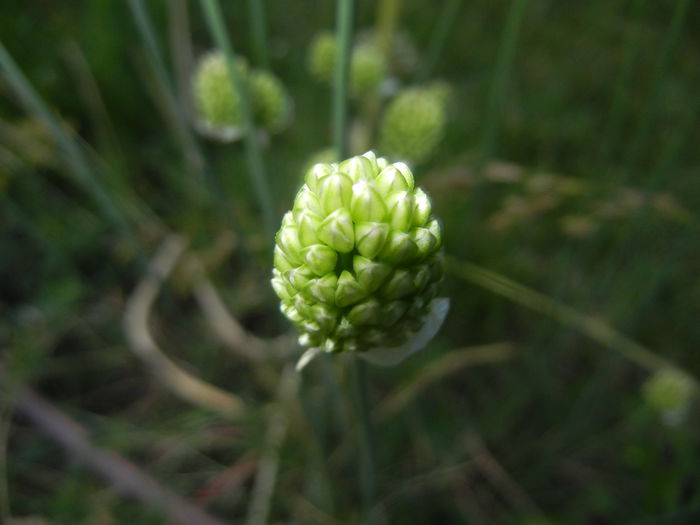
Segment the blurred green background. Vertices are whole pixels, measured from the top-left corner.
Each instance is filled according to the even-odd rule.
[[[428,347],[397,367],[368,370],[376,452],[376,512],[380,523],[568,524],[695,523],[700,522],[700,445],[694,376],[700,374],[698,207],[700,203],[700,11],[691,0],[558,2],[544,0],[384,1],[356,3],[355,33],[374,27],[383,5],[397,4],[397,31],[416,49],[416,70],[396,76],[398,86],[440,79],[451,85],[447,128],[434,156],[413,168],[444,224],[448,271],[443,290],[453,304],[442,331]],[[357,463],[359,442],[349,363],[341,356],[316,359],[298,376],[289,371],[301,351],[285,343],[289,329],[271,289],[272,238],[264,231],[242,142],[222,144],[198,135],[190,120],[189,76],[195,59],[214,46],[199,3],[180,0],[146,2],[5,0],[0,8],[0,280],[0,515],[4,523],[99,524],[189,522],[171,515],[190,501],[225,523],[362,524]],[[331,146],[331,89],[316,82],[307,70],[307,48],[316,34],[335,27],[335,2],[263,1],[269,68],[283,81],[294,102],[294,120],[261,146],[272,193],[277,221],[288,208],[313,154]],[[162,361],[139,358],[125,332],[124,313],[139,283],[148,285],[149,263],[172,233],[188,245],[151,307],[150,331],[172,366],[225,392],[197,383],[189,400]],[[236,51],[258,67],[251,2],[222,2],[225,24]],[[243,335],[243,350],[221,339],[232,325],[201,306],[217,304],[205,290],[213,291],[250,335]],[[113,468],[132,461],[152,482],[142,486]],[[54,119],[53,129],[32,103],[30,86],[16,84],[22,72]],[[71,442],[61,432],[78,422],[89,441]],[[362,123],[367,114],[362,102],[350,102],[350,121]],[[166,488],[177,501],[161,499]]]

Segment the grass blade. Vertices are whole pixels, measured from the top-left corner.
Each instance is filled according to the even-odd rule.
[[[334,146],[338,160],[344,159],[348,155],[347,132],[348,88],[350,73],[350,59],[354,5],[354,0],[337,0],[336,30],[338,45],[333,91],[332,109]]]
[[[230,79],[236,90],[241,104],[241,110],[249,175],[262,210],[266,232],[271,237],[274,233],[274,212],[271,193],[254,125],[251,105],[244,83],[235,64],[235,56],[234,49],[225,29],[221,9],[217,0],[201,0],[201,5],[204,12],[209,31],[218,48],[223,52],[227,60]]]

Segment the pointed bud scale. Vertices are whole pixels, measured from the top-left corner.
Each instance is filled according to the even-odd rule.
[[[319,239],[332,248],[341,253],[347,253],[353,250],[355,239],[353,226],[353,222],[349,212],[344,208],[340,208],[326,217],[326,218],[320,225],[318,229],[318,235]]]
[[[321,186],[319,191],[320,203],[325,213],[329,214],[338,209],[346,208],[350,202],[352,194],[352,189],[353,181],[346,175],[336,171],[321,181]]]
[[[305,177],[306,186],[313,192],[317,192],[320,187],[320,182],[334,171],[330,164],[317,163],[308,170]]]
[[[357,222],[376,222],[384,220],[387,213],[387,207],[382,197],[371,182],[362,180],[353,184],[352,189],[352,197],[350,207],[353,220]]]
[[[343,308],[355,303],[356,303],[366,297],[367,293],[365,289],[361,286],[349,271],[343,270],[338,279],[335,299],[335,303],[338,307]]]
[[[305,289],[311,279],[315,278],[315,275],[307,266],[303,265],[287,271],[283,275],[285,280],[298,291]]]
[[[322,220],[321,216],[307,209],[299,209],[294,212],[295,217],[298,228],[298,233],[300,244],[303,246],[308,246],[319,242],[319,238],[317,233],[321,224]]]
[[[403,269],[398,269],[394,273],[380,289],[378,292],[381,297],[390,300],[396,300],[407,296],[414,292],[416,288],[413,276],[410,271]]]
[[[333,274],[326,274],[325,276],[311,280],[305,289],[304,292],[307,297],[312,297],[316,300],[329,305],[333,305],[335,301],[335,294],[338,278]]]
[[[289,261],[296,265],[302,264],[303,260],[301,259],[300,254],[302,247],[299,241],[298,227],[294,226],[288,226],[282,228],[278,233],[276,237],[277,244],[282,250]]]
[[[372,259],[376,257],[383,248],[391,228],[388,224],[377,222],[363,222],[355,224],[355,240],[357,251],[365,257]]]
[[[434,253],[439,247],[439,242],[431,232],[431,231],[425,228],[414,228],[410,233],[412,239],[417,245],[420,258],[425,259]]]
[[[376,181],[376,186],[381,193],[385,195],[389,195],[392,193],[410,190],[409,186],[404,176],[396,167],[392,165],[381,171]]]
[[[393,164],[393,165],[403,176],[407,184],[409,191],[414,189],[415,182],[413,174],[408,165],[403,162],[397,162]]]
[[[377,324],[382,313],[382,304],[376,299],[372,298],[356,305],[348,312],[347,319],[354,324],[362,326],[367,325]]]
[[[279,246],[275,246],[274,253],[274,266],[282,272],[292,270],[296,265],[289,261],[289,260]]]
[[[414,199],[412,193],[407,191],[399,191],[392,194],[387,203],[390,209],[388,219],[392,229],[406,232],[410,229],[412,222],[412,217],[414,205]]]
[[[379,259],[394,264],[401,264],[406,265],[414,262],[418,255],[418,248],[416,244],[411,238],[409,234],[400,231],[392,230],[383,249],[379,255]]]
[[[335,268],[338,256],[337,252],[328,246],[321,244],[313,244],[301,250],[301,254],[306,264],[310,270],[318,276],[322,276],[330,272]]]
[[[353,183],[361,180],[370,181],[374,179],[376,169],[370,160],[361,155],[357,157],[354,157],[340,164],[339,168],[341,171],[349,176]]]
[[[414,198],[414,202],[413,225],[421,227],[425,225],[428,221],[431,213],[431,207],[429,199],[423,190],[419,188],[415,190]]]
[[[356,276],[357,282],[369,293],[373,292],[378,289],[391,273],[392,269],[389,265],[357,255],[353,259],[353,270]]]
[[[294,205],[294,211],[301,210],[308,210],[320,216],[323,212],[321,205],[315,193],[308,188],[305,184],[297,194]]]
[[[410,169],[403,163],[392,164],[372,152],[337,163],[315,164],[306,174],[305,183],[296,196],[292,212],[286,214],[276,240],[272,286],[282,303],[282,311],[301,332],[300,344],[326,352],[359,352],[363,355],[381,355],[388,349],[392,352],[405,343],[411,352],[424,345],[435,332],[447,309],[443,305],[441,315],[433,314],[432,305],[443,270],[441,226],[432,216],[429,198],[415,183]]]

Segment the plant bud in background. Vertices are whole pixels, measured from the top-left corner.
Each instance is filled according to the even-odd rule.
[[[434,152],[443,135],[446,122],[446,100],[448,96],[446,90],[429,87],[423,88],[416,87],[403,90],[391,101],[383,116],[380,129],[380,150],[392,158],[404,159],[416,164],[428,159]]]
[[[211,127],[241,126],[241,118],[240,99],[230,80],[226,58],[223,54],[217,51],[212,51],[204,56],[199,62],[194,73],[192,84],[193,94],[198,115],[202,122]],[[235,63],[244,79],[248,75],[246,62],[240,59]]]
[[[296,196],[293,209],[285,215],[276,239],[272,285],[281,301],[281,310],[300,332],[299,342],[303,346],[329,352],[361,352],[370,360],[390,365],[425,345],[438,329],[447,311],[447,300],[435,298],[443,275],[441,226],[432,214],[429,197],[415,184],[413,175],[406,165],[400,162],[393,164],[369,152],[338,163],[316,164],[307,172],[304,184]]]
[[[680,370],[672,368],[664,368],[654,373],[643,385],[643,395],[648,404],[660,413],[667,424],[678,424],[684,419],[695,389],[693,379]]]
[[[337,41],[335,35],[331,33],[324,32],[316,36],[310,46],[308,57],[308,67],[310,72],[319,82],[329,84],[332,82],[334,72],[337,53]]]
[[[287,125],[291,117],[292,107],[291,100],[282,84],[277,77],[267,71],[254,71],[250,76],[250,88],[255,122],[265,129],[271,132],[278,132]]]
[[[198,113],[198,125],[204,133],[222,140],[233,140],[239,137],[242,123],[241,100],[229,75],[227,62],[224,54],[218,51],[213,51],[204,56],[200,61],[194,73],[192,84],[196,109]],[[241,77],[252,108],[254,125],[269,132],[277,132],[284,128],[291,118],[292,102],[281,82],[271,73],[264,71],[250,70],[244,60],[239,58],[235,63]]]
[[[378,91],[386,75],[386,63],[380,51],[374,43],[367,41],[353,46],[350,59],[350,95],[355,98],[361,98]],[[336,36],[329,33],[321,33],[313,41],[309,49],[308,60],[308,67],[311,74],[320,82],[327,85],[332,85],[334,77],[338,49]]]
[[[350,90],[352,96],[356,98],[361,98],[370,94],[378,92],[381,84],[385,77],[386,71],[386,66],[385,61],[378,47],[370,43],[366,43],[355,46],[353,50],[351,59]]]

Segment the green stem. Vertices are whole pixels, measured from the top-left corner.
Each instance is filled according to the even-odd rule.
[[[551,317],[563,324],[572,327],[592,339],[622,355],[626,358],[651,371],[667,368],[678,369],[675,365],[636,342],[628,338],[598,318],[581,313],[572,308],[490,270],[471,263],[449,258],[447,262],[447,269],[457,276],[509,299],[532,310]]]
[[[252,45],[256,57],[256,61],[259,66],[266,70],[270,69],[269,57],[267,49],[266,26],[266,21],[265,10],[263,0],[248,0],[249,10],[249,17],[251,29]]]
[[[85,188],[92,197],[105,218],[116,227],[131,246],[138,248],[139,244],[136,236],[122,212],[102,185],[97,175],[79,147],[56,116],[50,111],[48,107],[31,85],[0,41],[0,68],[5,71],[7,80],[17,94],[27,110],[36,115],[43,124],[51,133],[63,152],[69,167],[78,183]]]
[[[433,72],[445,47],[448,37],[457,18],[458,11],[461,4],[461,0],[446,0],[432,36],[427,57],[417,76],[418,82],[426,82]]]
[[[652,124],[658,109],[661,96],[663,83],[667,76],[668,69],[676,47],[680,39],[684,22],[691,2],[687,0],[677,0],[670,26],[662,47],[661,55],[655,71],[653,85],[643,112],[640,118],[638,125],[628,152],[626,166],[625,179],[629,178],[634,172],[640,158],[645,150],[649,135],[652,131]]]
[[[233,85],[241,102],[241,112],[248,168],[248,172],[262,210],[266,232],[271,237],[274,233],[274,211],[272,197],[253,121],[253,116],[250,102],[244,80],[236,66],[234,49],[225,29],[221,9],[217,0],[200,0],[205,15],[208,28],[217,46],[225,55],[228,65],[228,72]]]
[[[166,105],[174,123],[177,139],[181,142],[185,159],[189,168],[196,177],[203,181],[205,171],[204,160],[189,126],[183,104],[178,103],[173,82],[168,72],[159,47],[152,22],[143,4],[143,0],[129,0],[129,6],[137,26],[140,35],[143,41],[156,74],[156,78],[164,95]],[[198,186],[184,180],[183,190],[193,189],[192,197],[198,198],[202,196]]]
[[[338,54],[336,60],[337,65],[334,78],[333,103],[332,109],[334,146],[339,161],[347,157],[347,122],[348,90],[350,71],[351,44],[353,20],[354,0],[337,0],[336,27],[338,47]]]
[[[370,525],[376,522],[374,513],[375,491],[375,453],[373,424],[371,419],[368,395],[368,384],[366,364],[360,357],[354,356],[354,374],[356,405],[359,418],[360,428],[360,484],[362,503],[362,524]]]
[[[513,63],[523,16],[527,2],[527,0],[513,0],[508,15],[502,36],[493,82],[486,105],[486,113],[483,127],[484,131],[482,136],[479,153],[479,158],[481,163],[491,156],[493,152],[501,112],[504,101],[509,78]]]

